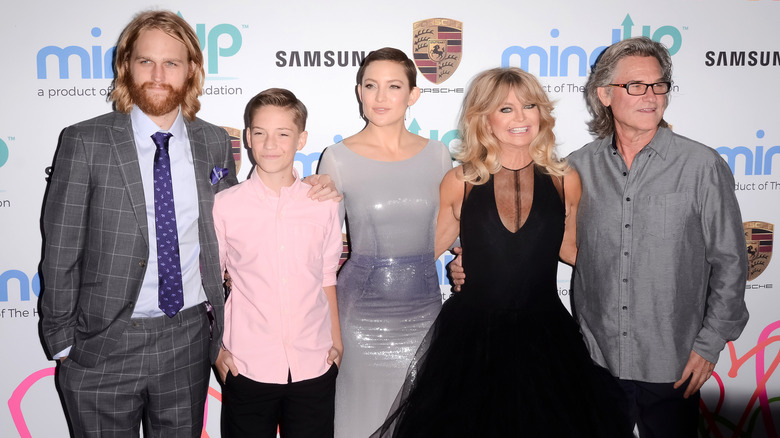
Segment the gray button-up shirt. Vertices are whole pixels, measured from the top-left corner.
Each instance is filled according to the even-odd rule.
[[[739,207],[734,191],[734,179],[729,167],[716,151],[661,127],[651,142],[636,155],[629,170],[610,137],[597,140],[572,153],[568,160],[580,174],[583,190],[577,217],[578,255],[572,287],[574,308],[593,359],[619,378],[659,383],[678,381],[692,349],[714,364],[726,342],[737,338],[749,319],[744,299],[747,270],[746,246]]]

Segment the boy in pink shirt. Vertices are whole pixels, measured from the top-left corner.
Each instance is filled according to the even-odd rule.
[[[342,249],[342,236],[337,202],[318,202],[307,197],[308,186],[301,182],[293,166],[295,154],[306,144],[306,107],[288,90],[274,88],[261,92],[250,101],[245,111],[246,141],[257,166],[248,180],[216,195],[213,212],[222,268],[231,276],[231,291],[226,301],[223,347],[216,362],[217,371],[223,383],[222,418],[222,437],[249,436],[276,437],[277,424],[282,438],[333,437],[335,381],[343,350],[336,298],[336,274]]]

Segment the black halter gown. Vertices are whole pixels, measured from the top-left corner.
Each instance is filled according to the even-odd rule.
[[[400,437],[631,437],[631,428],[621,407],[623,395],[617,383],[607,371],[592,362],[576,323],[561,302],[557,293],[558,255],[564,232],[565,211],[562,188],[540,169],[532,166],[518,170],[502,169],[484,185],[466,185],[461,213],[461,240],[463,248],[463,263],[467,278],[462,290],[447,300],[410,366],[406,381],[386,422],[373,436]]]

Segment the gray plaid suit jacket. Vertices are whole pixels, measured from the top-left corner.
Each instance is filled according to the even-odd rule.
[[[115,111],[64,129],[56,156],[45,203],[43,216],[44,250],[42,265],[41,320],[42,335],[50,357],[72,345],[68,358],[85,367],[94,367],[108,356],[130,320],[141,286],[149,254],[148,226],[142,182],[130,116]],[[213,341],[210,347],[211,361],[215,361],[221,339],[224,317],[224,299],[212,210],[215,193],[237,183],[229,137],[224,129],[197,119],[186,124],[194,161],[199,209],[200,266],[203,287],[216,312]],[[229,175],[212,186],[209,174],[215,166],[229,169]]]

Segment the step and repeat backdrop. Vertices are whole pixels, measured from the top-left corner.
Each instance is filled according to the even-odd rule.
[[[497,66],[518,66],[538,76],[556,105],[558,149],[563,157],[592,140],[586,129],[587,115],[582,91],[590,65],[606,46],[630,36],[645,35],[668,46],[674,62],[674,87],[666,117],[676,132],[716,148],[732,168],[748,241],[750,276],[745,286],[750,320],[740,339],[723,350],[713,376],[702,389],[702,431],[713,437],[777,437],[780,429],[780,260],[773,262],[773,229],[780,221],[780,61],[780,0],[537,1],[492,0],[477,2],[463,0],[370,2],[351,0],[329,2],[224,0],[220,2],[114,2],[77,0],[73,2],[31,1],[4,5],[0,14],[0,206],[0,349],[0,437],[67,437],[67,426],[54,383],[54,362],[46,360],[39,337],[39,311],[41,238],[40,223],[42,199],[59,135],[64,127],[112,109],[105,99],[111,88],[113,50],[120,32],[137,11],[165,7],[179,13],[195,28],[203,48],[207,76],[199,117],[226,128],[233,137],[239,180],[246,179],[252,167],[240,140],[246,101],[268,87],[285,87],[296,93],[309,109],[309,144],[296,156],[296,166],[302,175],[314,173],[322,149],[363,128],[354,87],[358,64],[369,51],[386,46],[398,47],[411,56],[420,52],[418,84],[423,95],[406,117],[409,131],[442,141],[454,150],[459,144],[455,123],[465,90],[475,73]],[[220,389],[212,380],[204,436],[219,437]],[[568,307],[570,269],[560,265],[559,296]],[[442,39],[445,53],[428,53],[423,40]],[[450,287],[441,267],[452,258],[446,254],[439,261],[441,289],[447,294]]]

